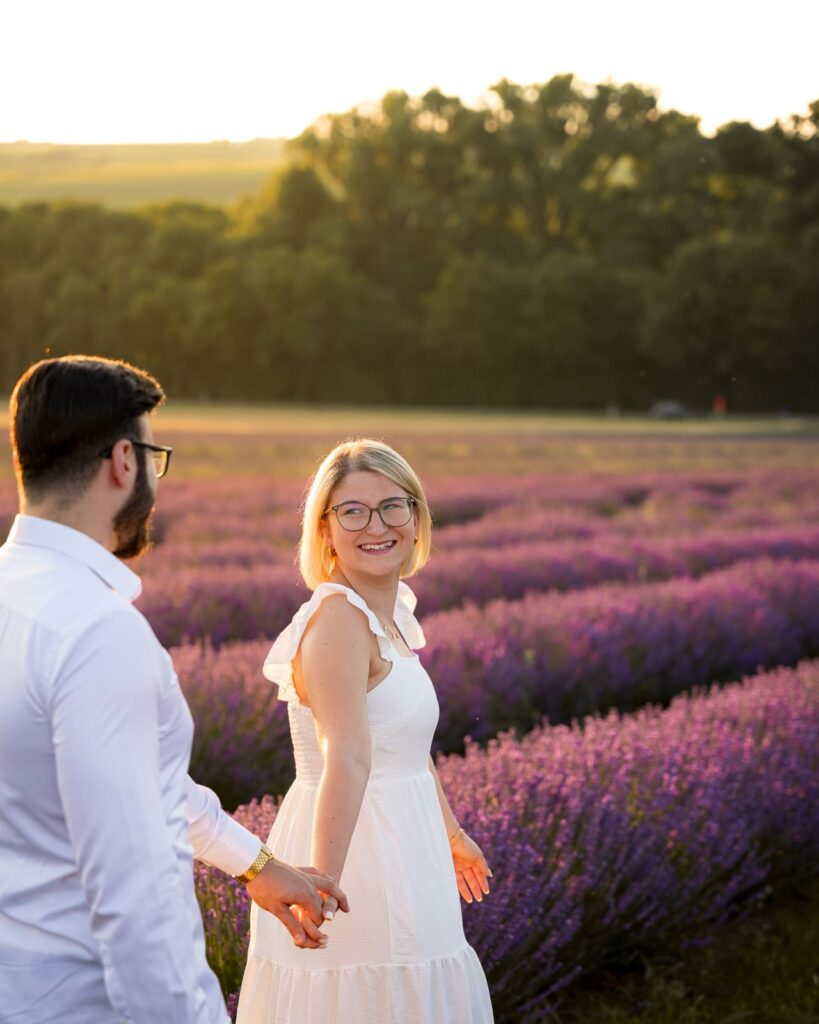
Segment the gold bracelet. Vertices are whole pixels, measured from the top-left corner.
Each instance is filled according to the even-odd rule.
[[[245,884],[253,880],[261,871],[268,862],[273,859],[274,855],[267,845],[263,844],[258,855],[251,866],[242,874],[235,876],[236,880]]]
[[[459,826],[457,830],[449,837],[449,841],[450,847],[459,838],[461,834],[465,834],[463,828]]]

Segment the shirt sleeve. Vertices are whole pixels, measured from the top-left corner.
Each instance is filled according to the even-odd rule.
[[[86,895],[109,999],[117,1014],[133,1024],[227,1024],[225,1007],[204,956],[196,947],[198,906],[174,846],[163,803],[160,775],[159,736],[163,677],[155,639],[142,618],[125,608],[113,611],[92,624],[66,647],[55,670],[51,711],[58,786],[81,882]]]
[[[231,875],[243,874],[253,863],[261,850],[262,841],[228,815],[221,807],[218,797],[210,788],[196,784],[188,775],[187,782],[187,811],[192,847],[196,858]]]

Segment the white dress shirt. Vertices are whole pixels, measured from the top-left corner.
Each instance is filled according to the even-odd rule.
[[[0,1024],[225,1024],[227,1016],[217,979],[206,963],[203,927],[193,884],[193,855],[233,875],[246,871],[260,850],[260,841],[221,810],[217,796],[187,776],[194,727],[169,656],[132,602],[140,592],[140,578],[88,535],[49,520],[19,515],[0,554]]]

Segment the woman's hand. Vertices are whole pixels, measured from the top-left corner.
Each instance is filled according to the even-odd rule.
[[[350,909],[345,895],[333,879],[311,868],[295,868],[273,858],[264,867],[247,885],[247,892],[257,904],[277,917],[289,931],[295,945],[304,948],[324,948],[328,937],[319,930],[327,919],[326,912],[334,910],[336,906],[345,911]]]
[[[488,880],[492,873],[480,848],[463,830],[459,829],[457,835],[451,840],[450,844],[459,892],[462,898],[470,904],[475,900],[482,903],[483,895],[488,895],[490,890]]]

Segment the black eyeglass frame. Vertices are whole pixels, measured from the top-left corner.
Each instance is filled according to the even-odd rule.
[[[384,526],[388,528],[399,528],[407,525],[412,520],[413,510],[418,506],[418,499],[408,496],[394,496],[383,500],[378,506],[374,507],[367,506],[364,502],[357,501],[352,499],[329,507],[322,513],[322,518],[328,516],[330,512],[334,512],[340,527],[348,532],[357,532],[367,529],[371,522],[373,513],[377,512]],[[345,505],[355,505],[365,508],[370,512],[365,525],[352,527],[345,526],[337,511]],[[405,522],[395,525],[389,524],[385,521],[381,511],[382,506],[390,502],[398,501],[407,502],[408,516]]]
[[[164,454],[164,464],[160,467],[154,458],[154,463],[156,467],[157,479],[164,477],[168,471],[173,450],[171,446],[158,445],[131,438],[123,438],[123,440],[128,440],[132,445],[149,450],[154,453],[160,453]],[[113,450],[113,445],[99,454],[101,458],[111,458]]]

